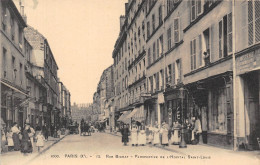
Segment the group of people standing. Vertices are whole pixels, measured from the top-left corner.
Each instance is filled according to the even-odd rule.
[[[42,130],[38,125],[35,130],[34,128],[30,126],[30,123],[25,123],[23,129],[15,122],[11,128],[7,128],[7,133],[4,132],[2,128],[2,141],[4,141],[6,142],[8,147],[8,151],[20,151],[26,155],[29,153],[32,153],[33,151],[34,142],[36,142],[36,147],[38,147],[38,151],[39,153],[41,149],[44,145],[44,141],[46,140],[46,136],[48,139],[48,135],[45,134],[49,133],[45,130],[47,130],[46,123],[42,128]]]
[[[122,141],[126,146],[129,141],[129,135],[131,140],[130,143],[134,146],[139,146],[137,145],[143,146],[147,144],[157,145],[161,144],[163,146],[167,146],[170,144],[174,145],[178,145],[180,143],[181,137],[181,132],[182,126],[179,121],[175,121],[170,128],[167,123],[163,122],[160,129],[159,126],[157,122],[155,122],[154,126],[149,125],[147,126],[144,125],[144,122],[138,125],[136,122],[133,122],[131,127],[130,129],[129,124],[123,124],[121,127],[120,131],[122,135]],[[184,126],[184,133],[185,131],[184,138],[186,143],[189,144],[197,144],[199,141],[199,135],[202,133],[200,120],[193,117],[190,123],[188,120],[185,121]]]

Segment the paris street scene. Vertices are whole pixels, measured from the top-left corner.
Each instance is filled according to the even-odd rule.
[[[1,146],[0,165],[93,164],[196,164],[241,164],[260,165],[260,0],[86,0],[0,0],[1,25],[0,30],[0,64]]]

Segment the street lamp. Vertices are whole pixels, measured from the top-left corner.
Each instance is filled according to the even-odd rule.
[[[180,94],[181,104],[182,115],[182,119],[180,120],[182,120],[181,129],[181,141],[179,145],[179,148],[187,148],[187,147],[184,137],[185,132],[183,131],[185,131],[184,128],[184,111],[183,104],[185,96],[185,90],[182,86],[179,90]]]

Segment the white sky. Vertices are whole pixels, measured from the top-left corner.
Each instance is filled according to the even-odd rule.
[[[120,15],[124,15],[124,4],[128,0],[21,0],[25,6],[25,12],[27,16],[27,23],[36,29],[47,38],[59,68],[58,75],[63,83],[71,93],[71,101],[79,103],[88,103],[92,102],[93,93],[96,91],[97,85],[103,70],[110,66],[113,62],[112,53],[114,45],[119,33],[119,19]],[[12,0],[18,5],[19,0]]]

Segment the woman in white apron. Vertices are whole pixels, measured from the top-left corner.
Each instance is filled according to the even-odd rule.
[[[155,128],[153,128],[153,145],[161,144],[160,143],[160,131],[157,124],[156,126],[155,124]]]
[[[175,145],[178,145],[180,141],[179,136],[179,131],[181,126],[178,121],[175,121],[173,124],[173,134],[171,139],[171,143]]]
[[[161,129],[162,139],[162,145],[164,146],[168,146],[168,131],[167,127],[165,123],[164,122]]]
[[[136,125],[137,124],[133,124],[131,131],[131,140],[132,146],[138,146],[138,129]]]
[[[146,143],[146,137],[145,126],[143,122],[142,123],[139,130],[138,137],[138,144],[144,146]]]

